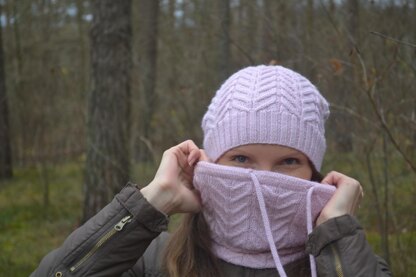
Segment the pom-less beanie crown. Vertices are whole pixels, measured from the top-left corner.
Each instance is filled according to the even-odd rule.
[[[227,151],[238,146],[249,144],[277,144],[293,148],[302,152],[311,160],[317,170],[320,170],[326,147],[324,124],[329,114],[328,104],[313,84],[303,76],[289,69],[279,66],[268,66],[262,65],[242,69],[228,78],[216,93],[203,118],[202,125],[204,133],[204,148],[206,153],[211,160],[216,161]]]

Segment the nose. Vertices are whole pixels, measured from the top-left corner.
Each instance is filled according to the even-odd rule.
[[[274,169],[274,165],[272,164],[266,163],[262,163],[255,166],[257,167],[255,168],[256,170],[269,171],[273,171]]]

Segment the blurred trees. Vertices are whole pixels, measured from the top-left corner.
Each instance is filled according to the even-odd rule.
[[[333,0],[271,1],[230,0],[225,1],[189,0],[132,1],[132,7],[127,8],[126,1],[103,1],[69,0],[62,1],[38,0],[29,1],[3,0],[0,18],[2,25],[12,155],[15,166],[44,164],[49,165],[77,157],[87,162],[86,180],[89,195],[98,195],[104,204],[128,179],[130,157],[135,157],[142,167],[155,167],[150,161],[156,160],[165,149],[187,138],[192,138],[201,146],[200,122],[210,100],[223,79],[232,72],[251,64],[281,64],[303,73],[314,83],[331,103],[331,116],[327,125],[328,153],[324,170],[340,170],[362,181],[367,194],[360,210],[360,220],[370,233],[377,232],[383,239],[375,244],[382,255],[391,257],[396,275],[404,276],[413,262],[409,256],[399,259],[393,258],[406,249],[408,235],[416,230],[416,218],[411,211],[416,199],[416,187],[408,180],[414,180],[416,159],[416,30],[416,2],[408,0],[392,1]],[[111,9],[112,14],[93,16],[98,6]],[[132,34],[127,25],[131,10]],[[102,204],[89,204],[94,211]],[[108,169],[93,169],[96,163]],[[103,184],[115,186],[105,190]],[[131,83],[128,67],[131,61]],[[142,177],[136,182],[146,184]],[[129,117],[129,104],[133,108]],[[92,27],[90,41],[88,31]],[[124,7],[116,11],[115,6]]]
[[[79,41],[76,35],[75,19],[68,14],[68,10],[74,12],[70,4],[61,2],[37,0],[33,1],[9,1],[3,1],[3,13],[1,17],[3,28],[4,41],[6,81],[10,112],[10,129],[12,140],[12,155],[16,166],[24,164],[35,164],[45,161],[52,163],[81,155],[85,148],[85,105],[81,104],[85,99],[80,86],[81,72],[85,77],[86,72],[80,69]],[[85,2],[86,9],[89,5]]]
[[[8,99],[6,89],[6,84],[5,63],[3,47],[3,34],[2,22],[0,22],[0,180],[10,178],[12,177],[12,170],[11,149],[9,118]],[[0,15],[2,10],[0,6]]]
[[[92,2],[93,19],[91,29],[91,56],[92,78],[92,89],[88,96],[88,106],[87,125],[88,131],[86,169],[85,181],[86,185],[84,211],[84,220],[88,219],[106,205],[113,197],[129,180],[130,158],[129,152],[130,128],[130,93],[131,45],[131,1],[96,0]]]
[[[216,13],[218,17],[219,27],[218,31],[218,55],[217,59],[218,63],[217,67],[218,75],[218,83],[224,81],[230,74],[231,51],[230,50],[230,33],[231,19],[230,4],[230,0],[217,0],[217,6],[218,12]]]
[[[139,30],[138,34],[139,40],[139,44],[138,48],[139,54],[139,63],[138,61],[140,84],[140,112],[138,117],[140,130],[136,141],[137,149],[137,160],[146,162],[153,161],[152,145],[150,137],[153,131],[151,124],[153,116],[156,111],[158,99],[155,88],[157,79],[157,49],[158,27],[159,0],[140,0],[138,3],[138,24]]]

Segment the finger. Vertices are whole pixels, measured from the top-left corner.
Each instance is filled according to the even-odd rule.
[[[200,159],[201,153],[202,152],[198,149],[192,149],[192,150],[189,156],[188,157],[188,163],[190,166],[194,166],[196,162]]]
[[[192,160],[197,160],[199,157],[199,149],[192,140],[187,140],[169,149],[170,152],[174,153],[178,160],[179,164],[182,169],[186,169],[186,164],[190,165],[195,162]]]
[[[332,171],[325,176],[321,182],[322,184],[326,184],[336,186],[337,183],[339,178],[337,174],[339,173]]]
[[[360,184],[359,189],[356,194],[355,200],[353,204],[353,214],[355,214],[359,207],[362,199],[363,197],[363,190],[361,185]]]
[[[205,161],[208,162],[209,160],[209,159],[204,150],[202,148],[200,151],[201,155],[199,160],[201,161]]]
[[[178,152],[174,154],[176,154],[179,167],[186,180],[191,181],[193,174],[193,167],[189,164],[188,159],[188,158],[183,152],[179,151]]]
[[[186,160],[189,166],[193,166],[199,159],[200,155],[200,150],[196,144],[191,140],[187,140],[174,147],[183,153],[187,156],[187,159]],[[182,168],[183,167],[185,166],[181,164]]]
[[[176,160],[181,170],[185,171],[188,165],[187,160],[187,156],[182,150],[178,148],[175,148],[171,150],[173,154],[176,158]]]
[[[175,147],[179,148],[185,155],[189,155],[193,150],[199,150],[199,149],[196,145],[192,140],[187,140],[183,142],[176,146]]]

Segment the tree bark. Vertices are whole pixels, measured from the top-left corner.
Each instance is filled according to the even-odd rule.
[[[348,0],[347,4],[348,14],[347,24],[351,42],[349,42],[351,47],[358,43],[358,38],[359,38],[358,34],[359,22],[359,4],[358,0]]]
[[[231,53],[230,48],[230,27],[231,23],[230,4],[230,0],[218,0],[217,3],[220,25],[219,28],[218,51],[218,75],[219,81],[218,83],[222,82],[227,78],[230,73],[230,64],[231,60],[230,57]]]
[[[257,1],[245,0],[246,1],[241,4],[244,4],[245,11],[244,16],[245,17],[241,19],[241,24],[244,24],[243,19],[247,24],[248,22],[247,27],[245,31],[247,31],[245,33],[241,34],[241,40],[245,42],[244,46],[247,48],[247,52],[251,54],[252,56],[257,50],[257,44],[256,39],[251,38],[257,31],[257,27],[258,21],[256,17],[258,16],[257,13],[258,13],[257,9]]]
[[[131,1],[96,0],[92,2],[93,18],[90,34],[91,46],[92,90],[88,97],[87,130],[87,154],[85,184],[86,191],[84,207],[84,221],[92,216],[111,200],[114,195],[125,185],[129,177],[129,162],[130,108],[130,81],[131,59]]]
[[[261,21],[261,32],[259,40],[260,42],[260,52],[261,62],[266,64],[275,58],[279,59],[279,53],[274,54],[271,46],[273,45],[272,40],[273,42],[272,25],[273,20],[272,17],[272,7],[274,3],[270,0],[263,0],[263,17]]]
[[[343,98],[341,103],[344,103],[348,107],[354,106],[353,99],[350,95],[349,91],[355,91],[355,86],[359,86],[360,82],[358,77],[356,68],[358,67],[357,59],[355,53],[357,45],[358,48],[359,38],[359,4],[358,0],[348,0],[347,5],[347,11],[348,15],[347,22],[347,26],[349,34],[348,45],[348,49],[350,52],[350,63],[353,65],[349,71],[349,75],[350,81],[345,85],[351,88],[343,90],[344,94]],[[353,140],[351,132],[343,132],[338,141],[340,150],[344,152],[351,152],[353,149]],[[342,115],[341,124],[348,122],[350,130],[354,130],[354,119],[347,117],[349,116]]]
[[[83,0],[76,0],[77,14],[77,22],[78,32],[80,44],[80,64],[79,64],[81,72],[80,76],[80,80],[81,84],[80,85],[82,94],[86,93],[87,87],[87,75],[88,77],[87,68],[87,48],[85,38],[85,25],[83,17],[85,13],[84,8],[84,4]]]
[[[158,22],[159,4],[159,0],[141,0],[139,3],[140,30],[139,37],[140,50],[139,61],[139,66],[141,78],[140,92],[141,94],[141,110],[140,119],[141,133],[138,141],[139,145],[138,150],[138,161],[152,161],[152,154],[147,143],[150,143],[151,127],[151,123],[157,104],[157,96],[155,88],[156,81],[157,53]]]
[[[16,69],[17,70],[16,75],[17,82],[19,85],[21,76],[23,69],[23,62],[20,33],[20,23],[19,14],[17,10],[18,1],[15,1],[12,5],[14,18],[16,18],[19,20],[15,20],[13,24],[14,38],[15,39],[16,63],[17,64]]]
[[[307,15],[306,16],[307,20],[306,31],[306,40],[307,44],[306,47],[310,47],[311,45],[312,40],[314,31],[315,29],[314,24],[315,20],[314,9],[314,0],[307,0],[307,6],[306,11]]]
[[[8,101],[6,89],[6,83],[5,64],[3,47],[2,26],[0,21],[0,179],[8,179],[12,177],[12,161],[11,148],[10,133],[9,114]],[[1,13],[1,6],[0,8],[0,15]]]

